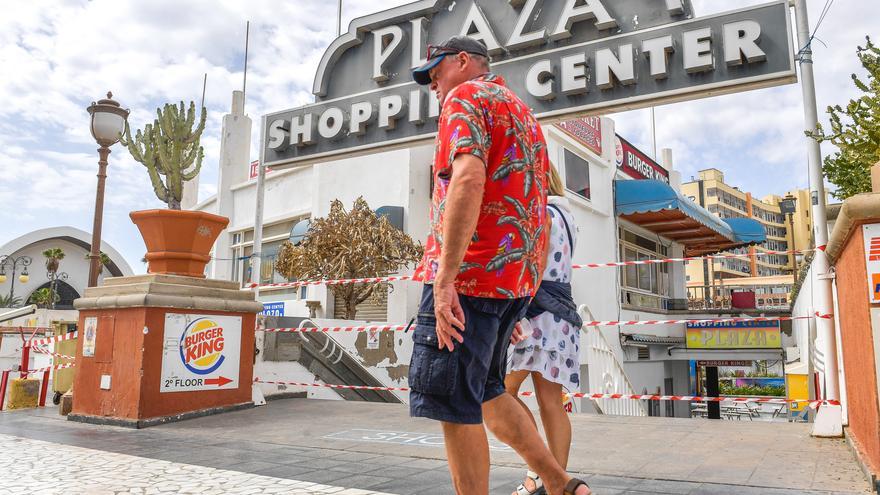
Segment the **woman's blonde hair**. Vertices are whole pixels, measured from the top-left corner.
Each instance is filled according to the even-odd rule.
[[[554,164],[550,163],[549,166],[549,195],[554,196],[565,196],[565,189],[560,176]]]

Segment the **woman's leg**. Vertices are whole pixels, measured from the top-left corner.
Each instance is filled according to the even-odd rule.
[[[534,383],[542,421],[549,448],[558,462],[563,468],[567,468],[571,442],[571,424],[568,415],[563,406],[562,395],[562,385],[544,379],[540,373],[531,373],[532,379]]]
[[[522,384],[531,372],[523,370],[524,371],[513,371],[508,373],[505,377],[505,387],[508,394],[512,395],[527,414],[537,430],[537,424],[532,412],[524,402],[519,398],[519,392]],[[529,493],[534,493],[537,489],[535,482],[531,479],[526,477],[522,485]]]
[[[522,384],[531,372],[523,370],[524,371],[513,371],[508,373],[505,377],[505,387],[507,392],[514,397],[523,409],[527,412],[528,415],[537,430],[537,423],[531,411],[525,403],[519,398],[519,392]]]

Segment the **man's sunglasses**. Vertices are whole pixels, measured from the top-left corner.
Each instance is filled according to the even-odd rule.
[[[458,51],[447,47],[431,45],[428,45],[427,52],[427,60],[432,60],[438,57],[455,53],[459,53]]]
[[[431,45],[429,44],[427,48],[427,60],[432,60],[438,57],[452,54],[456,54],[464,52],[476,55],[482,55],[482,54],[473,52],[469,52],[465,50],[459,50],[447,47],[441,46]]]

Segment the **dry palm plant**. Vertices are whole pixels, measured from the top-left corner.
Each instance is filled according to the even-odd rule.
[[[391,225],[385,217],[378,217],[363,198],[358,198],[350,211],[346,211],[341,201],[334,199],[327,217],[315,219],[301,244],[296,246],[286,241],[280,248],[276,262],[276,270],[285,277],[299,280],[368,278],[385,276],[398,272],[401,267],[418,261],[422,255],[422,246],[416,243],[405,233]],[[368,284],[350,284],[330,286],[335,295],[345,301],[345,319],[355,319],[357,305],[388,289],[388,283],[372,283]]]

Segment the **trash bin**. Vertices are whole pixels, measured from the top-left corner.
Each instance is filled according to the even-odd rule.
[[[68,391],[73,385],[76,367],[53,370],[52,382],[53,396],[53,404],[58,405],[62,395]],[[54,343],[54,353],[70,356],[75,356],[77,345],[77,339],[73,339]],[[77,322],[63,321],[57,321],[52,323],[54,335],[58,336],[77,331]],[[73,362],[73,360],[53,356],[53,364],[64,364]]]

